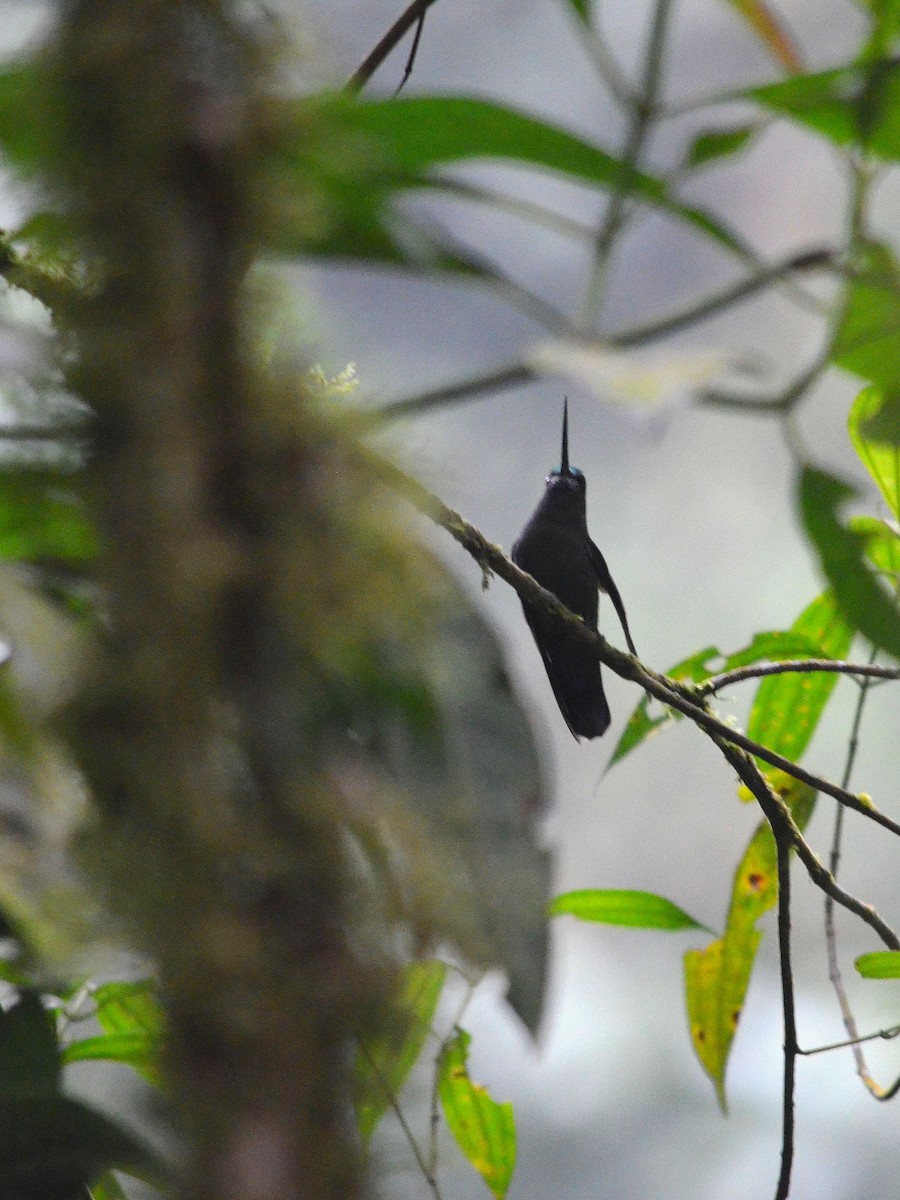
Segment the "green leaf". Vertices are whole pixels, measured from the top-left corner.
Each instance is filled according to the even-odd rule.
[[[94,993],[97,1020],[107,1033],[138,1034],[161,1040],[164,1032],[164,1014],[158,998],[158,989],[155,980],[149,978],[137,981],[112,981],[99,986]]]
[[[744,18],[773,56],[788,72],[802,72],[803,65],[793,39],[775,11],[763,0],[724,0]]]
[[[151,1038],[141,1033],[115,1033],[86,1038],[68,1044],[61,1053],[65,1065],[79,1061],[94,1061],[98,1060],[119,1062],[130,1066],[155,1087],[162,1083],[158,1065],[162,1042],[160,1038]]]
[[[350,253],[357,257],[409,259],[400,234],[389,233],[379,215],[381,203],[394,191],[440,184],[433,170],[460,162],[485,159],[519,163],[564,175],[593,187],[617,191],[676,216],[735,253],[745,255],[747,251],[740,239],[706,212],[675,200],[662,179],[628,167],[603,149],[565,129],[518,110],[480,99],[457,96],[416,96],[387,101],[330,97],[304,102],[293,110],[293,128],[284,138],[272,165],[295,189],[300,176],[310,178],[308,139],[311,115],[332,122],[357,169],[335,176],[340,167],[313,165],[328,182],[330,202],[343,204],[342,235],[335,244],[334,231],[302,231],[299,239],[291,236],[296,223],[289,210],[275,236],[276,244],[319,253]],[[359,225],[359,249],[354,252],[351,232]]]
[[[361,1135],[367,1143],[389,1106],[391,1097],[396,1099],[412,1067],[418,1058],[429,1034],[434,1014],[446,976],[446,965],[438,960],[409,963],[404,972],[402,992],[398,1002],[401,1026],[395,1037],[383,1037],[363,1044],[358,1051],[355,1068],[356,1112]]]
[[[758,825],[735,873],[725,934],[703,949],[686,951],[684,962],[686,1004],[692,1042],[696,1055],[713,1084],[722,1109],[726,1111],[725,1075],[729,1054],[738,1025],[762,932],[755,927],[758,919],[776,904],[778,890],[775,842],[768,824],[765,820]],[[786,779],[781,792],[801,830],[805,826],[813,810],[816,794],[810,786]]]
[[[0,558],[31,562],[49,558],[73,564],[93,558],[97,551],[97,537],[80,500],[74,491],[71,477],[58,472],[11,469],[0,471]]]
[[[559,895],[549,902],[548,910],[549,916],[571,915],[582,920],[615,925],[663,930],[706,929],[683,910],[665,898],[645,891],[601,889],[584,889]]]
[[[900,951],[876,951],[859,956],[855,961],[855,966],[861,977],[873,979],[889,979],[900,978]]]
[[[468,1049],[471,1039],[467,1032],[459,1029],[453,1040],[447,1045],[441,1059],[439,1083],[439,1097],[447,1123],[464,1156],[479,1173],[497,1200],[504,1200],[515,1168],[516,1134],[512,1104],[495,1102],[483,1087],[472,1082],[467,1069]]]
[[[848,290],[845,309],[833,346],[831,359],[836,365],[878,385],[887,396],[896,397],[900,390],[900,267],[888,248],[878,244],[870,244],[865,250]],[[900,420],[895,406],[867,417],[867,422],[875,421],[874,437],[896,445],[900,439]],[[870,427],[866,434],[874,436]]]
[[[851,518],[848,524],[851,531],[861,536],[863,540],[865,554],[876,570],[885,574],[893,589],[900,580],[900,528],[873,517],[858,516]]]
[[[881,492],[895,518],[900,518],[900,436],[893,438],[891,429],[885,431],[885,440],[879,440],[879,431],[883,425],[882,417],[887,413],[900,417],[900,390],[893,396],[891,405],[886,405],[885,397],[879,388],[873,386],[863,390],[852,406],[848,422],[850,437],[858,455]]]
[[[755,634],[749,645],[725,657],[716,646],[707,647],[682,660],[665,673],[673,679],[701,682],[720,672],[754,664],[763,661],[778,661],[796,657],[811,657],[818,653],[818,648],[805,637],[793,631],[768,631]],[[682,719],[682,713],[672,710],[653,717],[649,714],[650,702],[645,695],[632,713],[610,759],[607,770],[642,743],[647,737],[675,721]]]
[[[812,75],[799,76],[784,82],[746,90],[743,95],[806,125],[841,146],[859,145],[887,160],[900,160],[900,59],[882,58]]]
[[[64,1048],[62,1057],[65,1063],[89,1060],[117,1061],[129,1065],[151,1084],[159,1087],[161,1080],[159,1065],[164,1033],[164,1015],[158,999],[155,981],[148,979],[139,981],[112,981],[101,986],[95,991],[96,1018],[103,1029],[103,1034],[72,1042]]]
[[[44,1007],[36,993],[27,991],[8,1009],[0,1011],[0,1099],[19,1093],[52,1092],[58,1088],[60,1077],[60,1059],[54,1018]]]
[[[799,481],[798,498],[804,524],[844,617],[873,644],[900,660],[900,617],[893,601],[879,584],[877,577],[870,571],[863,557],[864,538],[839,522],[838,508],[854,494],[853,489],[838,479],[810,467],[804,467]]]
[[[702,132],[695,137],[688,150],[685,161],[685,166],[690,169],[736,154],[746,147],[756,131],[756,126],[748,123],[739,126]]]
[[[748,721],[746,736],[797,762],[809,743],[828,700],[837,683],[838,675],[823,673],[791,673],[764,678],[759,683]],[[810,647],[805,656],[844,659],[852,643],[853,631],[839,611],[833,593],[826,592],[815,599],[798,617],[789,632]],[[767,770],[766,764],[760,762],[761,769]]]

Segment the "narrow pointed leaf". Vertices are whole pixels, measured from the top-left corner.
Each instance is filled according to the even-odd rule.
[[[367,1142],[390,1106],[391,1098],[396,1099],[412,1067],[420,1055],[428,1035],[446,975],[446,965],[439,961],[412,962],[405,969],[402,989],[398,1004],[401,1024],[396,1037],[384,1037],[365,1043],[358,1052],[355,1070],[357,1097],[356,1109],[358,1125],[363,1139]]]
[[[801,474],[798,491],[799,504],[804,524],[844,618],[873,644],[900,660],[900,617],[892,599],[880,585],[877,576],[869,569],[864,557],[864,538],[840,522],[839,509],[855,493],[847,484],[821,471],[806,466]]]
[[[900,951],[878,951],[859,956],[855,961],[855,966],[861,977],[873,979],[891,979],[900,978]]]
[[[705,131],[696,136],[688,149],[685,160],[685,167],[692,169],[711,163],[716,162],[740,152],[747,146],[756,131],[756,127],[752,123],[727,128]]]
[[[662,930],[702,929],[706,928],[678,906],[663,897],[645,891],[602,889],[584,889],[559,895],[550,902],[548,910],[550,916],[570,915],[586,921],[623,926]]]
[[[736,870],[725,934],[703,949],[686,951],[684,962],[686,1003],[691,1039],[696,1055],[713,1084],[722,1109],[726,1110],[725,1074],[730,1051],[739,1022],[762,931],[756,928],[758,919],[776,904],[778,890],[775,843],[768,823],[763,821],[756,830]],[[780,791],[800,828],[805,827],[814,806],[816,793],[806,785],[782,776]]]
[[[154,1038],[142,1033],[111,1033],[78,1040],[66,1046],[62,1054],[63,1063],[69,1064],[80,1061],[108,1061],[117,1062],[130,1066],[152,1085],[159,1086],[161,1082],[159,1063],[162,1043],[160,1038]]]
[[[789,674],[766,677],[759,683],[748,721],[747,736],[796,762],[807,747],[838,678],[835,673]],[[815,599],[797,618],[789,632],[808,646],[807,656],[840,659],[846,658],[854,632],[839,610],[833,594],[827,591]]]
[[[516,1134],[512,1104],[495,1102],[484,1087],[474,1083],[468,1074],[467,1061],[470,1034],[459,1029],[457,1034],[445,1049],[440,1065],[439,1098],[448,1125],[462,1153],[484,1180],[496,1200],[504,1200],[514,1172],[516,1153]]]
[[[890,162],[900,160],[900,59],[888,57],[854,64],[833,70],[798,77],[771,85],[749,89],[742,94],[769,108],[804,124],[840,146],[860,145]]]
[[[359,176],[340,185],[347,203],[359,204],[367,195],[435,183],[434,169],[465,161],[486,160],[513,162],[561,174],[593,187],[619,191],[688,222],[701,233],[743,257],[747,250],[737,235],[706,212],[675,200],[663,179],[629,167],[597,145],[561,127],[514,108],[471,97],[448,95],[408,97],[390,101],[328,97],[315,102],[320,113],[331,115],[358,161]],[[286,137],[281,154],[282,168],[293,160],[306,163],[310,107],[308,101],[296,110],[296,138]]]
[[[789,72],[795,73],[803,71],[803,64],[796,46],[788,30],[773,8],[762,0],[726,0],[747,22],[775,59]]]
[[[897,360],[898,392],[889,402],[879,387],[871,386],[861,392],[852,406],[848,422],[850,436],[857,453],[879,489],[895,519],[900,519],[900,428],[895,432],[885,429],[883,437],[879,437],[879,419],[893,411],[900,415],[900,359]],[[898,299],[898,313],[900,313],[900,299]]]

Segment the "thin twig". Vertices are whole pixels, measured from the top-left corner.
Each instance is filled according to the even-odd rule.
[[[798,1048],[798,1054],[805,1056],[811,1056],[839,1049],[847,1048],[871,1041],[878,1040],[892,1040],[900,1035],[900,1025],[884,1029],[868,1035],[863,1035],[824,1045],[807,1049]]]
[[[760,268],[756,273],[697,302],[693,302],[676,312],[621,332],[609,335],[608,341],[615,346],[623,348],[641,345],[672,334],[708,318],[716,317],[728,308],[783,280],[796,272],[826,269],[837,270],[839,266],[838,259],[834,252],[824,247],[795,255],[783,262]]]
[[[765,662],[724,672],[704,680],[696,685],[697,693],[704,696],[713,694],[730,685],[752,679],[787,673],[832,673],[863,677],[866,682],[870,678],[889,680],[900,680],[900,668],[881,667],[873,664],[858,664],[837,660],[808,659],[804,660],[785,660],[777,662]]]
[[[429,1165],[401,1108],[394,1092],[374,1058],[364,1043],[360,1043],[359,1049],[377,1081],[389,1106],[393,1112],[410,1147],[417,1165],[435,1200],[443,1200],[434,1170]]]
[[[394,95],[395,99],[401,92],[411,76],[416,58],[425,22],[425,11],[423,11],[419,17],[418,22],[410,51],[407,60],[402,78],[395,91]]]
[[[794,1150],[794,1131],[795,1127],[794,1098],[797,1055],[798,1051],[793,976],[791,962],[790,881],[790,841],[783,830],[773,827],[772,831],[776,843],[778,888],[778,933],[784,1032],[783,1098],[781,1164],[774,1200],[786,1200],[789,1194]]]
[[[449,403],[476,398],[489,393],[519,386],[533,381],[538,377],[533,369],[522,362],[517,361],[497,369],[397,400],[388,403],[377,410],[377,418],[382,419],[393,419],[423,412]]]
[[[436,0],[414,0],[394,23],[352,75],[345,86],[346,91],[353,94],[358,93],[410,29],[425,13]]]
[[[622,158],[623,171],[619,185],[611,196],[606,213],[595,240],[593,267],[581,311],[581,325],[588,329],[596,322],[611,249],[626,217],[630,178],[638,167],[648,132],[656,115],[657,101],[660,88],[666,32],[672,0],[656,0],[648,42],[640,94],[631,100],[631,119]]]

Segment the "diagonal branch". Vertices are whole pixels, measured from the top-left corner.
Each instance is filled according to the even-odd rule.
[[[620,677],[634,682],[665,704],[680,711],[702,728],[714,741],[759,803],[775,832],[784,831],[815,884],[873,928],[886,945],[900,950],[900,940],[873,908],[839,888],[829,871],[823,866],[802,835],[782,798],[772,789],[753,760],[755,755],[900,835],[900,826],[861,798],[809,772],[728,726],[709,712],[695,688],[649,669],[636,658],[615,648],[527,574],[514,565],[498,545],[490,542],[481,532],[411,476],[384,460],[380,460],[381,470],[406,499],[446,531],[477,561],[486,577],[495,574],[509,584],[523,600],[567,625],[600,660]]]

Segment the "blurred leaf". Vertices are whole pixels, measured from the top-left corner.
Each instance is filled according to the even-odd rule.
[[[529,349],[525,362],[536,373],[565,378],[585,388],[602,400],[645,409],[659,409],[677,406],[721,379],[728,367],[726,357],[713,354],[681,354],[620,350],[573,339],[552,338],[539,341]]]
[[[883,440],[878,437],[883,424],[882,418],[888,413],[892,416],[900,417],[900,387],[889,405],[880,389],[874,386],[864,389],[858,396],[851,409],[848,424],[851,440],[860,458],[878,487],[895,518],[900,518],[900,427],[895,438],[892,430],[887,430]]]
[[[45,163],[50,138],[53,130],[53,115],[50,107],[47,75],[41,65],[35,61],[21,60],[4,67],[0,72],[0,150],[9,163],[30,171]]]
[[[120,1168],[137,1177],[161,1185],[165,1183],[166,1169],[147,1146],[103,1115],[78,1101],[58,1093],[0,1099],[0,1172],[5,1196],[19,1200],[76,1200],[90,1184],[111,1167]]]
[[[749,843],[735,874],[725,934],[703,949],[686,951],[684,962],[686,1003],[692,1041],[696,1055],[713,1084],[722,1109],[726,1111],[725,1074],[732,1043],[737,1029],[762,932],[755,927],[759,918],[776,904],[778,890],[776,850],[769,824],[765,820],[759,824]],[[781,775],[783,786],[779,789],[801,829],[805,827],[814,806],[816,794],[809,786]]]
[[[855,961],[855,966],[861,977],[873,979],[889,979],[900,978],[900,951],[878,951],[861,955]]]
[[[320,178],[324,190],[323,207],[341,212],[337,229],[321,216],[318,234],[309,213],[293,214],[288,206],[274,235],[276,245],[299,252],[335,254],[392,261],[410,260],[410,246],[403,247],[403,232],[380,214],[382,205],[391,193],[411,188],[440,186],[433,169],[464,161],[487,159],[518,163],[559,173],[594,187],[618,190],[681,219],[735,253],[747,254],[739,238],[707,213],[674,199],[661,179],[630,168],[599,147],[562,128],[522,112],[481,99],[458,96],[418,96],[386,101],[331,96],[293,107],[292,122],[270,164],[275,178],[283,178],[283,190],[297,189],[298,181]],[[308,142],[311,121],[328,124],[347,152],[335,162],[334,147],[311,158]]]
[[[809,742],[838,679],[837,674],[821,673],[791,673],[766,677],[759,683],[748,720],[747,737],[795,761],[799,761]],[[802,657],[846,658],[854,632],[838,610],[834,595],[827,591],[815,599],[798,617],[789,632],[810,648]],[[759,762],[761,769],[768,770],[765,763]]]
[[[582,920],[615,925],[662,930],[702,929],[706,928],[677,906],[663,897],[643,891],[600,889],[584,889],[559,895],[550,902],[548,910],[550,916],[571,915]]]
[[[804,124],[841,146],[860,145],[885,159],[896,161],[900,156],[900,59],[883,58],[871,62],[861,63],[747,90],[743,95]]]
[[[789,72],[796,73],[803,70],[803,64],[793,39],[785,26],[773,8],[763,0],[726,0],[748,23],[776,60]]]
[[[0,557],[18,561],[33,561],[48,558],[75,564],[93,558],[97,552],[96,533],[79,499],[72,490],[72,478],[54,471],[0,470]]]
[[[569,6],[580,20],[586,25],[590,25],[591,11],[591,0],[567,0]]]
[[[104,1031],[103,1035],[86,1038],[71,1043],[63,1049],[63,1062],[68,1063],[87,1060],[108,1060],[128,1064],[155,1087],[161,1083],[159,1065],[165,1025],[163,1011],[157,996],[157,986],[153,979],[138,981],[112,981],[98,987],[94,994],[96,1019]]]
[[[392,848],[384,869],[400,876],[382,885],[409,899],[414,921],[431,930],[435,942],[451,940],[470,962],[503,968],[509,979],[508,1002],[530,1030],[535,1032],[541,1015],[548,932],[546,907],[552,885],[548,851],[540,843],[538,828],[544,806],[544,782],[531,731],[510,683],[495,635],[464,593],[435,561],[448,604],[433,626],[434,639],[426,668],[439,714],[436,735],[427,746],[393,728],[388,739],[390,768],[412,798],[408,808],[395,796],[391,810],[379,809],[374,836]]]
[[[402,992],[398,1004],[401,1026],[394,1038],[386,1036],[364,1044],[358,1051],[355,1068],[356,1086],[359,1098],[356,1105],[357,1120],[361,1136],[366,1143],[389,1107],[391,1098],[396,1100],[412,1067],[419,1057],[430,1031],[433,1018],[446,976],[446,965],[438,960],[408,963],[404,972]]]
[[[108,1061],[119,1062],[130,1066],[154,1086],[160,1086],[161,1079],[158,1064],[162,1040],[140,1033],[116,1033],[85,1038],[68,1044],[63,1050],[62,1059],[65,1064],[81,1061]]]
[[[843,616],[873,644],[900,660],[900,616],[892,600],[879,584],[877,577],[869,570],[863,556],[864,538],[841,523],[838,516],[839,507],[855,493],[850,487],[834,477],[807,466],[803,470],[799,481],[798,500],[807,533],[819,556],[822,568],[831,586]]]
[[[499,1104],[492,1099],[485,1088],[472,1082],[468,1074],[467,1061],[470,1035],[459,1029],[454,1039],[448,1044],[440,1060],[439,1097],[447,1123],[463,1155],[479,1173],[497,1200],[504,1200],[515,1168],[516,1136],[513,1108],[510,1103]]]
[[[128,1200],[127,1194],[112,1173],[107,1170],[89,1189],[90,1200]]]
[[[835,364],[878,385],[886,396],[896,397],[900,391],[900,268],[890,251],[883,245],[869,244],[848,289],[845,309],[833,346],[831,359]],[[900,444],[900,422],[895,405],[878,417],[876,432],[879,440]],[[875,419],[874,414],[869,414],[866,421]]]
[[[812,657],[819,653],[819,648],[799,631],[769,631],[755,634],[749,645],[727,656],[716,647],[706,647],[671,667],[666,673],[673,679],[701,682],[715,674],[764,661],[781,661],[797,657]],[[661,727],[681,719],[682,713],[672,710],[653,718],[649,714],[650,701],[645,696],[633,711],[609,762],[607,769],[623,758]]]
[[[158,998],[157,984],[152,978],[136,981],[112,981],[99,986],[94,993],[96,1008],[96,1018],[106,1033],[138,1033],[159,1039],[164,1034],[164,1014]]]
[[[900,578],[900,528],[873,517],[860,516],[851,518],[849,525],[850,530],[863,538],[865,553],[874,567],[887,575],[892,586],[895,586]]]
[[[27,991],[8,1009],[0,1011],[0,1100],[14,1096],[18,1093],[51,1092],[57,1089],[60,1078],[60,1062],[54,1017],[44,1007],[36,993]]]
[[[686,168],[694,168],[736,154],[746,147],[756,131],[756,126],[748,124],[702,132],[694,137],[686,155],[685,164]]]

